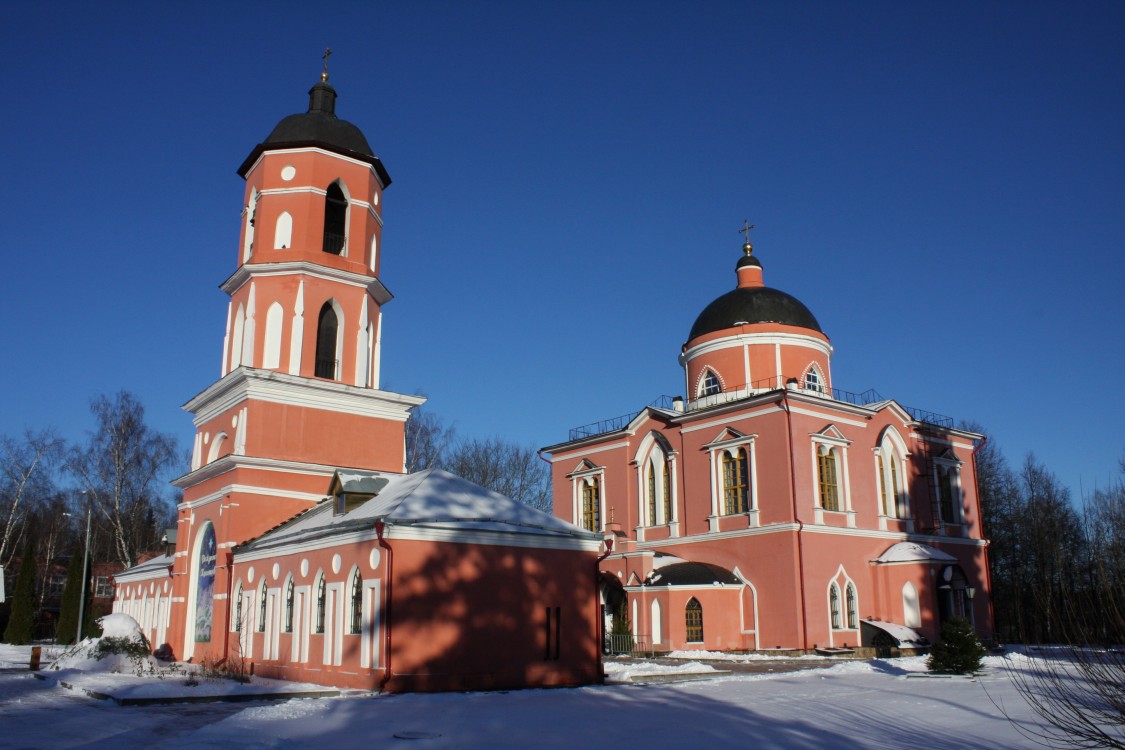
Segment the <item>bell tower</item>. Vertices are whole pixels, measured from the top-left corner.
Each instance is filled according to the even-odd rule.
[[[196,425],[190,472],[173,483],[184,491],[178,517],[173,609],[169,641],[179,658],[221,653],[228,609],[214,601],[226,598],[231,549],[305,510],[323,498],[335,469],[350,468],[396,473],[404,471],[406,418],[425,399],[379,390],[382,309],[393,297],[379,278],[383,194],[391,178],[358,127],[335,116],[337,93],[328,82],[327,63],[319,81],[310,89],[308,111],[283,118],[237,169],[246,184],[235,271],[220,287],[230,296],[219,379],[184,405]]]

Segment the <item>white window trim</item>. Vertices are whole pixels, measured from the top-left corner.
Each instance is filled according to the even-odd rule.
[[[861,629],[860,600],[858,589],[854,581],[846,572],[844,566],[840,565],[837,571],[830,580],[825,592],[828,607],[827,614],[830,647],[835,647],[835,637],[839,634],[856,633],[854,637],[848,639],[850,646],[860,646],[859,641]],[[832,625],[831,599],[831,590],[833,586],[837,587],[839,594],[841,628]],[[855,593],[856,609],[856,628],[848,627],[847,591],[849,585]]]
[[[936,513],[942,533],[946,533],[947,527],[954,527],[950,531],[958,531],[957,535],[967,536],[968,527],[964,517],[964,499],[961,481],[961,467],[964,463],[956,458],[950,451],[946,451],[943,455],[936,457],[933,462],[933,474],[932,479],[934,490],[934,497],[937,504]],[[953,515],[953,520],[948,522],[940,515],[940,477],[942,469],[950,471],[952,496],[951,500]]]
[[[586,465],[586,468],[580,468],[568,475],[572,484],[572,516],[575,525],[581,528],[585,528],[582,510],[582,489],[592,477],[597,479],[599,495],[598,499],[600,528],[593,531],[601,533],[609,521],[606,511],[606,499],[605,466],[594,466],[584,460],[582,465]]]
[[[914,532],[914,523],[906,472],[907,458],[911,455],[900,435],[892,428],[888,427],[884,432],[877,447],[873,449],[877,492],[876,499],[878,506],[879,530],[888,530],[888,520],[906,521],[906,532]],[[892,499],[894,506],[894,515],[888,514],[883,504],[884,487],[888,489],[888,495],[894,488],[894,484],[891,480],[891,462],[897,460],[898,466],[899,491]],[[882,457],[882,471],[878,468]]]
[[[814,524],[823,525],[825,512],[845,516],[848,528],[854,528],[856,523],[850,490],[849,463],[847,453],[852,441],[845,439],[835,426],[830,426],[823,431],[811,435],[811,447],[810,456],[814,490],[813,494],[814,508]],[[838,487],[842,502],[843,509],[839,511],[827,511],[821,506],[818,452],[821,446],[837,453]]]
[[[678,514],[677,469],[676,452],[654,437],[654,433],[649,433],[642,442],[635,461],[639,503],[638,512],[639,525],[636,529],[638,541],[644,541],[644,528],[669,526],[671,536],[678,536],[679,519]],[[649,518],[648,475],[650,467],[654,473],[656,492],[656,518]],[[669,487],[671,494],[671,518],[665,518],[665,500],[663,475],[665,463],[669,470]]]
[[[759,434],[744,434],[727,427],[714,440],[703,447],[709,451],[711,478],[711,514],[708,518],[710,532],[719,532],[719,518],[726,517],[723,494],[725,489],[722,462],[722,455],[730,455],[733,459],[739,449],[745,448],[748,455],[748,488],[749,496],[748,511],[736,515],[747,515],[751,527],[757,527],[759,523],[758,490],[755,442]]]

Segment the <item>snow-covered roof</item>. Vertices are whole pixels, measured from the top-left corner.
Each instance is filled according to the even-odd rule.
[[[333,480],[334,485],[370,487],[385,482],[374,497],[341,515],[335,514],[336,506],[332,500],[324,501],[287,522],[238,547],[240,553],[374,527],[375,522],[381,521],[389,526],[405,526],[452,531],[482,531],[524,536],[531,535],[573,538],[585,541],[601,541],[599,536],[440,469],[429,469],[424,471],[405,475],[385,475],[350,471],[342,482],[343,473]]]
[[[956,558],[935,548],[914,542],[900,542],[891,546],[872,562],[879,564],[885,564],[919,562],[952,563],[958,562]]]
[[[876,628],[883,631],[895,639],[899,645],[912,646],[928,646],[930,643],[927,638],[916,631],[904,625],[890,622],[865,619],[861,621],[864,625]]]
[[[172,555],[159,555],[136,565],[114,575],[114,581],[123,582],[164,577],[168,577],[168,569],[174,562]]]

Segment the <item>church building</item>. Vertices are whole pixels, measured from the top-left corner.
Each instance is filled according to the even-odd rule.
[[[735,267],[737,285],[706,306],[695,320],[680,353],[686,398],[663,398],[640,411],[571,430],[568,441],[543,449],[551,455],[554,508],[557,517],[605,535],[613,551],[601,564],[600,598],[607,631],[614,618],[629,623],[628,649],[639,643],[655,651],[698,650],[845,652],[868,647],[882,654],[907,651],[937,640],[941,622],[955,615],[971,620],[983,637],[992,631],[987,542],[982,536],[973,452],[982,436],[954,428],[950,418],[902,405],[871,391],[852,393],[834,387],[830,363],[833,347],[811,310],[791,295],[764,285],[762,266],[748,238]]]
[[[138,619],[156,650],[175,659],[244,665],[256,674],[323,684],[390,691],[498,688],[582,684],[600,680],[600,619],[596,604],[597,561],[601,537],[442,471],[405,474],[405,423],[422,398],[379,389],[383,310],[393,297],[380,278],[383,194],[392,180],[360,129],[335,115],[337,93],[328,82],[327,69],[311,90],[308,111],[283,118],[237,169],[247,183],[234,273],[220,286],[230,297],[219,379],[185,404],[197,427],[189,472],[173,482],[184,494],[178,509],[175,551],[118,574],[115,609]]]

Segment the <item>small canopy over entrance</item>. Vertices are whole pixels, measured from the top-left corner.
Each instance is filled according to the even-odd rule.
[[[901,564],[921,562],[944,563],[957,563],[957,558],[933,547],[915,542],[901,542],[893,545],[886,550],[878,557],[872,561],[876,564]]]
[[[881,656],[890,654],[883,654],[881,649],[895,647],[902,649],[928,648],[931,644],[929,640],[913,629],[897,623],[864,619],[861,623],[861,645],[875,647]]]

